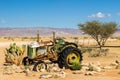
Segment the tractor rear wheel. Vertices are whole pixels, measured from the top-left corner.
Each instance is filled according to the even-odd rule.
[[[58,59],[59,67],[61,68],[66,67],[64,68],[69,68],[73,70],[76,70],[81,69],[82,54],[80,50],[78,48],[72,47],[68,47],[64,49],[60,55]]]

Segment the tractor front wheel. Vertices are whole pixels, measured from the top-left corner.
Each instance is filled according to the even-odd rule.
[[[38,60],[37,64],[36,62],[33,68],[33,71],[37,71],[38,72],[44,70],[48,69],[47,68],[47,64],[46,66],[45,62],[40,60],[39,62]]]

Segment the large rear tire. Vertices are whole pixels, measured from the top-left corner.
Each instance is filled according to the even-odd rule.
[[[72,47],[68,47],[66,48],[61,52],[59,57],[58,60],[59,67],[61,68],[65,67],[67,70],[68,68],[73,70],[77,70],[81,69],[81,68],[82,54],[80,50],[78,48]]]

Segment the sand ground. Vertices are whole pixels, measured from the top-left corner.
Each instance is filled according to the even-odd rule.
[[[99,72],[99,74],[91,76],[86,76],[83,74],[72,74],[72,71],[70,70],[65,70],[65,71],[67,74],[65,78],[51,78],[47,80],[63,80],[63,79],[66,80],[120,80],[120,74],[117,73],[120,73],[120,69],[109,69],[111,70],[107,70],[104,72]],[[4,58],[5,60],[5,48],[8,48],[10,43],[13,43],[13,41],[0,41],[0,80],[40,80],[39,78],[40,74],[43,74],[40,72],[34,72],[35,74],[35,76],[31,76],[29,77],[24,74],[26,73],[16,73],[9,75],[7,75],[3,74],[3,65],[5,61]],[[89,55],[86,53],[87,54],[83,54],[83,63],[95,62],[93,63],[100,62],[102,66],[103,65],[108,65],[116,60],[119,60],[120,62],[120,48],[110,48],[109,53],[107,56],[99,57],[95,57],[91,58],[87,56]],[[27,44],[31,42],[29,41],[15,41],[18,45],[25,44]],[[40,79],[42,80],[46,80],[47,79]],[[120,45],[118,41],[117,43]]]

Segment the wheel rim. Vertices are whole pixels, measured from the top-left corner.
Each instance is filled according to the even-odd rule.
[[[67,56],[66,61],[68,66],[73,66],[75,62],[76,63],[80,63],[80,54],[78,52],[74,51],[70,52]]]
[[[38,71],[45,70],[46,66],[44,63],[41,63],[37,65],[36,70]]]

